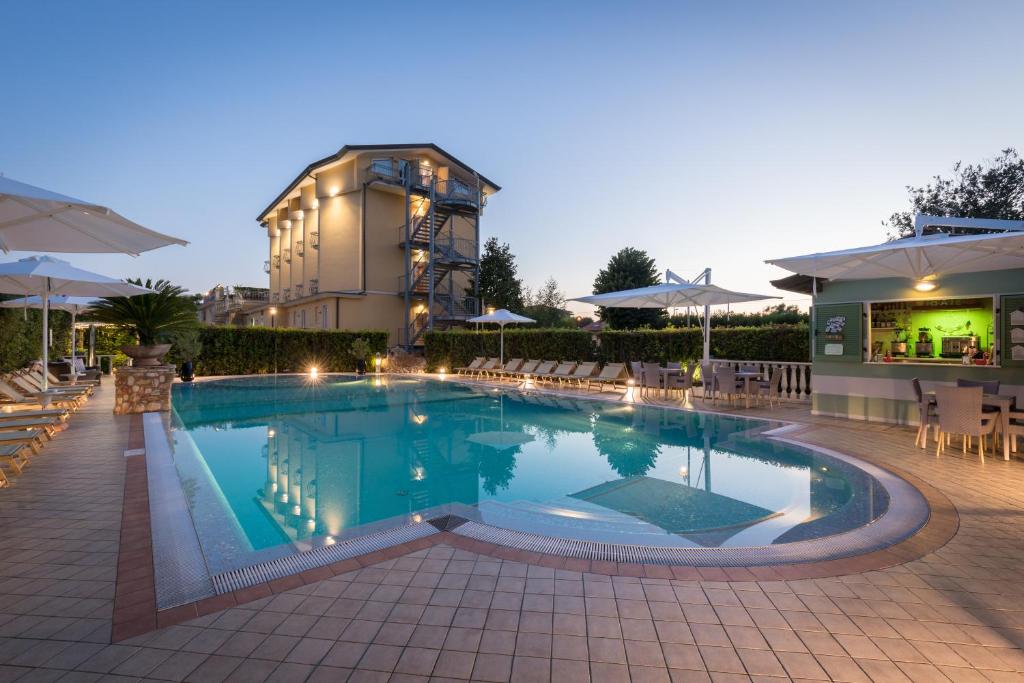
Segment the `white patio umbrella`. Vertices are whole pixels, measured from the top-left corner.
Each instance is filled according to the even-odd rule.
[[[74,267],[65,261],[46,256],[33,256],[14,262],[0,263],[0,293],[29,295],[37,292],[41,300],[42,314],[42,361],[44,370],[48,367],[48,319],[50,298],[55,295],[84,296],[98,297],[105,296],[132,296],[152,292],[148,289]],[[42,383],[44,392],[49,387],[45,370]]]
[[[125,253],[133,255],[172,244],[188,245],[187,241],[159,233],[132,222],[106,207],[57,193],[0,176],[0,250],[86,253]]]
[[[469,319],[467,322],[474,323],[494,323],[499,325],[501,329],[500,336],[500,361],[502,365],[504,364],[503,357],[503,339],[504,325],[512,323],[528,324],[533,323],[537,321],[511,312],[506,309],[499,309],[488,314]]]
[[[49,298],[49,310],[61,310],[71,314],[71,329],[72,333],[71,356],[71,375],[73,379],[77,377],[76,364],[75,324],[77,315],[86,311],[96,302],[95,297],[88,297],[61,295],[57,295]],[[7,308],[43,308],[43,301],[40,295],[15,299],[0,302],[0,307]]]
[[[774,296],[733,291],[709,284],[687,283],[665,283],[647,287],[580,297],[571,300],[602,307],[623,308],[667,308],[693,306],[697,307],[730,304],[778,298]],[[704,344],[703,353],[704,362],[710,359],[710,316],[705,316],[703,323]]]
[[[766,262],[792,272],[821,279],[840,280],[872,279],[897,277],[926,280],[948,274],[1020,268],[1024,267],[1024,231],[966,235],[933,234],[902,239],[871,246],[768,260]]]
[[[475,433],[466,437],[466,441],[498,450],[505,450],[523,445],[535,440],[533,435],[520,432],[506,432],[504,420],[503,407],[504,395],[499,395],[499,431],[487,431]]]

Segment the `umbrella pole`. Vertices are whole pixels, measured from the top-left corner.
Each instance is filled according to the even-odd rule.
[[[71,376],[70,376],[72,384],[77,383],[77,372],[75,360],[76,356],[76,328],[75,330],[76,313],[74,308],[72,308],[71,315]]]
[[[42,388],[44,392],[48,391],[48,344],[49,328],[48,321],[49,309],[48,286],[44,286],[41,296],[42,300]]]
[[[503,368],[504,365],[503,356],[503,340],[504,324],[500,324],[500,354],[499,356],[500,360],[500,364]]]

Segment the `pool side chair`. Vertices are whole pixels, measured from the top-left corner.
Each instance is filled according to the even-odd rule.
[[[641,388],[641,395],[647,394],[652,387],[657,392],[662,388],[661,383],[662,379],[661,366],[657,363],[642,362],[641,381],[638,383]]]
[[[64,397],[57,395],[51,395],[47,397],[43,397],[40,392],[27,393],[14,383],[10,381],[10,376],[0,377],[0,403],[14,404],[24,406],[41,406],[44,398],[49,398],[47,402],[53,405],[62,406],[68,410],[75,411],[79,408],[79,402],[73,397]]]
[[[724,395],[731,405],[735,397],[741,394],[740,387],[741,383],[737,380],[735,368],[729,365],[723,365],[718,368],[714,376],[714,383],[715,405],[718,401]]]
[[[21,409],[8,412],[0,412],[0,424],[7,421],[13,421],[36,418],[55,418],[55,422],[65,422],[69,416],[69,412],[65,409]]]
[[[64,394],[71,395],[91,396],[93,392],[93,387],[88,386],[56,385],[48,385],[48,391],[57,392]],[[35,390],[42,391],[43,386],[42,381],[42,374],[29,370],[24,370],[19,373],[15,373],[23,382],[25,386],[31,385]]]
[[[22,393],[22,395],[32,397],[43,395],[41,385],[22,373],[11,373],[8,377],[9,383]],[[86,394],[79,390],[68,390],[60,388],[50,388],[45,393],[53,399],[62,398],[75,401],[79,404],[87,398]]]
[[[20,475],[25,467],[30,463],[27,453],[32,449],[25,444],[16,443],[18,444],[0,444],[0,460],[5,461],[15,475]]]
[[[481,367],[487,359],[484,357],[475,357],[468,365],[457,368],[454,369],[455,374],[464,374],[471,373]]]
[[[43,431],[33,429],[31,430],[23,430],[12,432],[0,432],[0,446],[11,445],[26,445],[33,454],[38,453],[43,444]]]
[[[489,372],[498,368],[500,364],[500,359],[496,357],[492,358],[489,358],[478,368],[469,375],[474,376],[479,379],[483,379]]]
[[[55,375],[52,371],[47,371],[47,377],[50,384],[55,386],[78,387],[89,387],[94,388],[100,385],[100,380],[96,379],[90,379],[80,378],[73,382],[69,380],[62,380]],[[30,369],[37,378],[41,376],[41,374],[39,366],[34,366]]]
[[[523,358],[515,358],[505,363],[505,365],[496,369],[491,372],[492,376],[501,381],[507,377],[514,377],[516,373],[523,364]]]
[[[940,455],[945,449],[947,440],[946,435],[959,434],[963,437],[963,452],[967,453],[971,438],[978,437],[978,455],[984,457],[986,435],[992,434],[993,451],[995,447],[994,431],[996,424],[996,416],[983,412],[983,387],[959,387],[941,386],[936,389],[939,434],[936,456]]]
[[[525,380],[527,376],[532,376],[536,371],[541,362],[540,360],[527,359],[520,367],[511,379],[520,379]]]
[[[570,376],[566,380],[569,384],[575,383],[576,386],[582,388],[584,382],[594,375],[598,365],[597,362],[584,362],[579,364]]]
[[[701,373],[702,401],[706,402],[709,397],[714,399],[715,383],[715,366],[711,363],[700,363]]]
[[[565,380],[572,375],[578,364],[573,361],[566,361],[558,364],[554,371],[541,377],[541,381],[553,383],[557,381],[559,385]]]
[[[918,417],[919,425],[915,440],[915,446],[919,446],[922,450],[926,447],[927,437],[931,427],[935,425],[936,431],[936,440],[938,432],[938,420],[937,407],[935,402],[931,397],[924,394],[919,378],[913,378],[912,383],[918,407]]]
[[[1009,413],[1009,423],[1007,433],[1011,447],[1011,452],[1016,453],[1020,453],[1020,445],[1018,442],[1019,437],[1024,436],[1024,411],[1018,410],[1011,410]]]
[[[0,433],[9,432],[31,429],[40,429],[49,441],[51,439],[59,424],[56,418],[31,418],[33,419],[11,420],[0,420]]]
[[[688,362],[685,371],[678,375],[668,375],[666,378],[666,387],[670,392],[679,390],[682,394],[681,398],[685,400],[692,389],[696,365]],[[670,364],[669,367],[676,366],[681,368],[681,364]]]
[[[551,374],[554,370],[557,364],[557,361],[548,361],[544,360],[539,362],[533,374],[533,378],[537,383],[542,382],[544,377]]]
[[[603,392],[604,387],[610,385],[614,388],[618,384],[625,384],[628,379],[625,364],[621,363],[609,363],[604,366],[599,374],[588,379],[586,386],[587,390],[594,386],[598,387],[599,392]]]
[[[781,385],[785,370],[779,366],[771,369],[769,380],[767,381],[758,382],[754,387],[755,397],[755,404],[759,404],[762,398],[767,399],[770,408],[774,408],[775,401],[781,402]]]

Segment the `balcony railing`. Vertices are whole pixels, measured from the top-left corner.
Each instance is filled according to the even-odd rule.
[[[812,362],[794,362],[746,360],[711,359],[712,367],[725,366],[731,366],[738,369],[742,366],[753,366],[757,371],[761,372],[764,379],[768,379],[773,372],[780,371],[784,373],[780,390],[780,398],[792,400],[811,400],[811,382]]]
[[[271,263],[269,260],[265,261],[264,260],[264,264],[263,268],[265,273],[268,274],[271,272]]]
[[[278,292],[273,292],[270,296],[270,302],[273,303],[278,303],[280,300],[280,296]]]
[[[291,290],[290,288],[286,288],[282,290],[282,297],[284,301],[286,301],[290,300],[291,296]]]
[[[281,265],[281,255],[274,255],[272,258],[272,265],[274,269],[280,269]]]
[[[300,240],[295,242],[295,255],[299,257],[304,257],[304,240]]]
[[[300,283],[295,285],[293,289],[294,289],[294,293],[296,298],[301,298],[304,294],[304,285]]]
[[[309,282],[309,294],[312,295],[319,293],[319,279],[311,279]]]
[[[464,179],[454,176],[444,179],[437,179],[433,168],[417,161],[389,158],[387,159],[374,159],[367,168],[367,174],[389,182],[405,184],[407,179],[412,186],[427,190],[434,184],[434,195],[437,200],[482,205],[486,202],[477,189],[478,184],[475,179]]]
[[[291,249],[285,249],[284,248],[282,257],[284,262],[287,263],[291,263]]]
[[[309,246],[313,249],[319,249],[319,231],[311,231],[308,236]]]
[[[446,239],[442,238],[439,240],[435,241],[435,253],[440,258],[451,261],[457,261],[476,262],[478,259],[478,244],[475,240],[462,238],[458,238]]]

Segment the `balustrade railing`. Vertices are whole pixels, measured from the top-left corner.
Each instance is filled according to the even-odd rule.
[[[812,362],[797,362],[753,360],[710,359],[712,367],[731,366],[738,370],[745,367],[751,367],[762,374],[764,380],[768,380],[773,372],[780,371],[784,373],[780,390],[781,398],[795,400],[811,400],[811,382]]]

